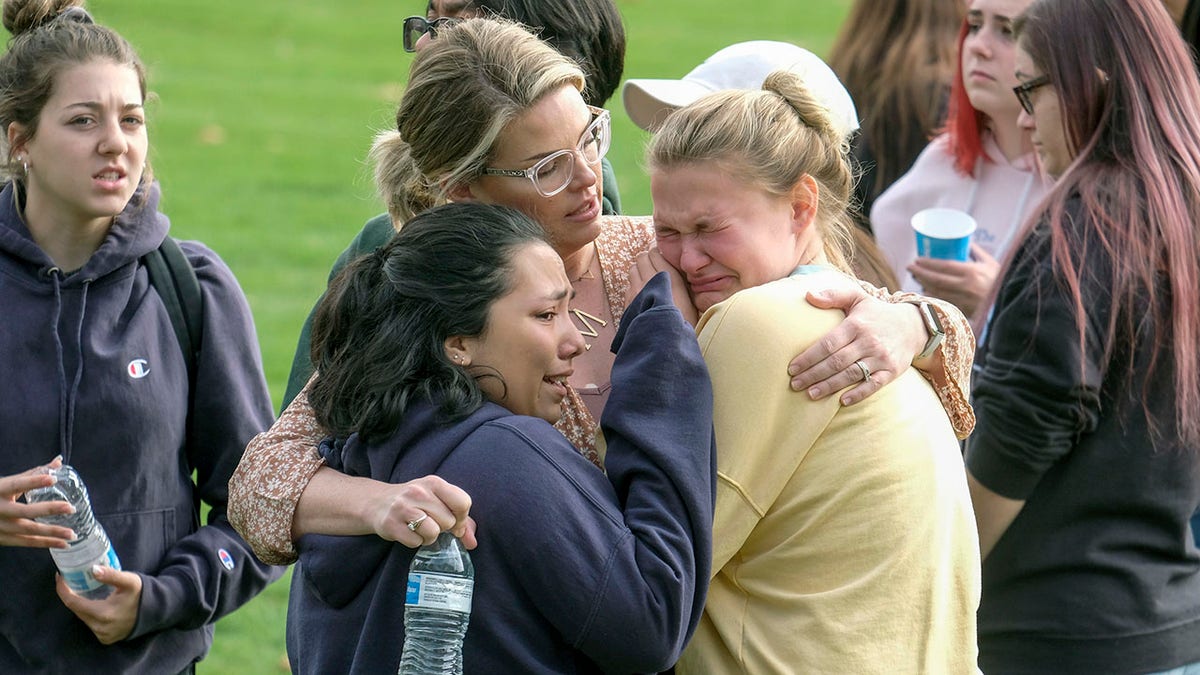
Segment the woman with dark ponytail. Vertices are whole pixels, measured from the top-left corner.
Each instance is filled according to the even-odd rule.
[[[334,436],[346,437],[356,432],[366,440],[386,439],[400,422],[403,410],[421,399],[437,400],[450,420],[458,418],[482,405],[484,396],[474,377],[485,377],[483,372],[472,373],[444,356],[444,336],[455,334],[478,336],[484,332],[491,304],[511,290],[514,250],[521,245],[544,242],[544,232],[516,210],[477,207],[445,207],[414,223],[417,227],[351,264],[349,271],[336,277],[315,316],[312,357],[321,375],[314,379],[309,396],[317,419]]]
[[[534,220],[511,208],[468,202],[434,207],[416,216],[384,247],[351,263],[332,283],[315,316],[311,355],[317,371],[308,393],[315,415],[331,435],[319,448],[324,461],[340,471],[394,484],[434,473],[469,492],[480,527],[472,557],[475,573],[472,610],[463,650],[464,672],[656,672],[670,668],[699,622],[708,581],[712,503],[711,389],[692,329],[673,305],[666,276],[653,281],[629,308],[616,339],[613,390],[601,421],[607,448],[607,475],[596,470],[554,427],[567,398],[566,382],[586,344],[567,312],[572,290],[563,264]],[[288,614],[288,655],[295,673],[396,673],[404,639],[403,601],[413,549],[374,535],[352,537],[309,534],[300,538]]]
[[[0,128],[4,130],[0,200],[0,302],[6,317],[0,336],[0,380],[7,388],[0,406],[0,672],[185,672],[206,655],[213,637],[213,623],[250,599],[280,572],[258,562],[225,518],[226,485],[248,439],[270,423],[271,411],[250,310],[233,275],[215,253],[196,241],[179,244],[199,283],[203,324],[192,382],[164,300],[151,286],[142,257],[158,249],[167,237],[168,221],[158,210],[159,191],[148,168],[144,68],[131,46],[116,32],[96,24],[77,0],[4,0],[2,21],[13,36],[0,60]],[[77,533],[34,519],[71,512],[65,501],[24,504],[21,494],[54,482],[46,469],[70,463],[88,485],[93,512],[108,534],[122,567],[94,567],[94,579],[112,590],[104,599],[83,598],[56,576],[49,548],[65,548]],[[200,500],[211,505],[207,525],[200,525]]]

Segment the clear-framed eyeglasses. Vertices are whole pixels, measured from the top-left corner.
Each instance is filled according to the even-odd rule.
[[[418,41],[427,33],[431,39],[436,38],[438,30],[457,23],[460,19],[456,17],[441,17],[431,21],[421,16],[411,16],[403,19],[402,30],[403,49],[407,52],[415,52]]]
[[[593,117],[575,148],[558,150],[543,158],[527,169],[517,170],[490,168],[483,169],[482,174],[487,175],[528,178],[541,195],[548,197],[556,195],[569,185],[573,177],[576,164],[574,155],[578,155],[590,165],[600,161],[606,154],[611,144],[611,119],[609,111],[588,105]]]

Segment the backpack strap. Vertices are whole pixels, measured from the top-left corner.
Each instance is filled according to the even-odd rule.
[[[151,287],[157,292],[164,304],[182,353],[187,368],[188,388],[186,427],[180,451],[181,456],[186,456],[193,429],[198,355],[201,344],[203,312],[202,292],[195,271],[175,239],[167,235],[158,248],[141,257],[141,262],[146,266]],[[200,492],[193,489],[192,525],[197,529],[201,526]]]
[[[163,241],[159,248],[146,254],[142,259],[147,268],[150,283],[164,303],[187,367],[189,382],[189,399],[192,399],[197,366],[197,355],[200,349],[202,330],[202,295],[198,279],[193,268],[175,239],[168,236]]]

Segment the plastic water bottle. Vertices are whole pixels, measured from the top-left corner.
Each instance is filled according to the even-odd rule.
[[[53,485],[28,491],[25,495],[26,502],[30,504],[51,501],[66,501],[76,509],[72,514],[53,515],[37,518],[38,522],[70,528],[75,532],[77,538],[69,543],[68,548],[51,548],[50,553],[60,573],[69,587],[77,594],[90,599],[102,599],[112,593],[112,587],[95,579],[91,569],[96,565],[105,565],[115,569],[121,569],[119,560],[103,527],[94,518],[86,487],[77,472],[70,465],[64,465],[59,468],[47,470],[57,478]]]
[[[462,644],[469,622],[473,590],[474,569],[468,553],[460,541],[449,532],[442,532],[434,543],[419,548],[411,563],[407,585],[404,622],[405,638],[399,671],[400,675],[455,675],[463,673]]]

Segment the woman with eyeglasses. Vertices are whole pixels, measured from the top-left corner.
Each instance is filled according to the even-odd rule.
[[[585,353],[575,360],[559,430],[600,470],[602,462],[596,448],[596,428],[607,398],[614,355],[609,348],[623,314],[633,258],[651,247],[654,237],[650,218],[601,216],[597,161],[609,147],[610,127],[607,112],[587,105],[580,94],[584,84],[579,67],[519,26],[505,21],[476,19],[441,29],[438,38],[417,54],[397,117],[397,130],[380,133],[372,151],[379,188],[397,224],[443,202],[477,201],[513,206],[538,222],[563,261],[574,292],[568,313],[585,338]],[[293,538],[311,531],[351,534],[369,532],[410,544],[433,540],[440,529],[463,528],[466,502],[442,505],[433,497],[446,491],[440,483],[422,491],[420,504],[401,498],[397,487],[349,478],[323,467],[313,448],[324,435],[303,395],[297,397],[270,431],[252,442],[231,484],[232,519],[264,559],[278,563],[294,561]],[[929,310],[943,322],[930,328],[916,305],[856,297],[853,311],[826,342],[800,355],[809,360],[797,378],[813,378],[797,396],[823,397],[836,392],[842,404],[851,404],[877,391],[914,362],[929,371],[961,434],[969,431],[973,418],[965,399],[965,384],[974,342],[961,314],[950,307]],[[430,515],[414,533],[402,524]],[[787,373],[780,371],[780,386],[786,386]]]
[[[464,19],[498,17],[512,20],[529,28],[558,51],[574,60],[584,72],[587,86],[582,96],[589,105],[603,107],[616,90],[623,73],[626,40],[620,13],[613,0],[430,0],[425,15],[408,17],[403,22],[403,44],[406,51],[414,52],[436,37],[439,29]],[[621,208],[617,180],[611,164],[607,159],[602,159],[603,182],[602,205],[604,214],[620,214]],[[298,382],[289,382],[288,402],[312,372],[309,368]]]
[[[440,30],[464,19],[479,17],[500,17],[513,20],[536,31],[539,37],[576,62],[585,74],[587,86],[582,93],[588,105],[603,107],[620,83],[624,67],[625,37],[620,14],[612,0],[437,0],[431,0],[425,16],[412,16],[404,19],[402,26],[402,43],[406,51],[415,52],[436,38]],[[391,215],[384,213],[369,220],[346,249],[338,256],[329,275],[330,279],[351,260],[387,242],[395,230]],[[312,316],[311,311],[301,330],[281,408],[286,408],[314,372],[308,354]],[[607,158],[601,157],[601,208],[604,215],[615,215],[621,212],[618,184],[612,165]]]
[[[1038,169],[1028,131],[1018,126],[1019,102],[1012,96],[1015,43],[1011,25],[1032,0],[971,0],[959,37],[959,58],[957,72],[951,86],[948,120],[944,133],[933,140],[908,172],[880,195],[870,213],[872,228],[904,290],[923,292],[955,303],[966,315],[975,317],[995,282],[1001,260],[1017,231],[1048,189],[1049,181]],[[971,259],[964,262],[918,257],[910,218],[925,208],[948,207],[971,213],[978,226],[972,237]]]
[[[973,397],[979,422],[965,449],[983,560],[983,598],[979,609],[980,666],[984,672],[1127,673],[1200,673],[1200,556],[1188,524],[1200,501],[1200,233],[1200,86],[1191,56],[1160,0],[1037,0],[1017,20],[1016,93],[1024,109],[1021,117],[1046,171],[1058,180],[1013,245],[996,292],[991,323],[980,353]]]

